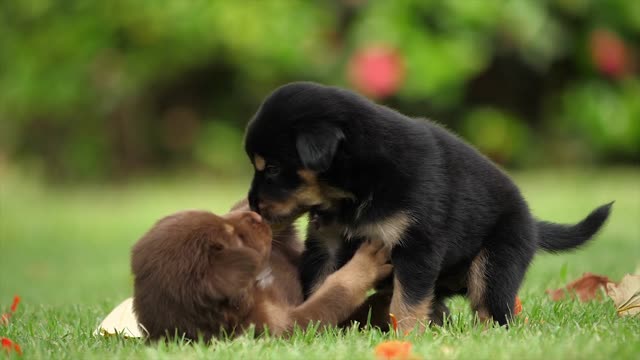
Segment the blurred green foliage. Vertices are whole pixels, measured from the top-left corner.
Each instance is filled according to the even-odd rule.
[[[624,0],[495,0],[473,1],[400,0],[390,1],[341,0],[318,2],[300,0],[226,1],[183,0],[139,1],[24,0],[0,2],[0,154],[42,170],[52,179],[107,178],[176,165],[201,166],[223,173],[247,171],[241,145],[243,127],[263,98],[275,87],[292,80],[310,80],[351,87],[346,72],[350,58],[369,47],[382,44],[398,51],[407,70],[402,85],[394,95],[377,100],[410,115],[431,117],[459,132],[500,163],[515,166],[545,161],[573,161],[588,160],[637,162],[640,158],[640,86],[637,57],[640,34],[640,2]],[[552,152],[530,150],[548,145]]]
[[[480,108],[472,110],[464,120],[462,131],[462,135],[472,143],[483,153],[501,163],[512,163],[513,159],[507,157],[517,155],[524,157],[531,147],[526,126],[514,116],[500,111],[494,108]]]

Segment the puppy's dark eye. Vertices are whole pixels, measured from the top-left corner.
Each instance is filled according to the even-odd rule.
[[[275,165],[268,165],[265,170],[266,175],[270,177],[275,177],[279,175],[281,170],[279,166]]]

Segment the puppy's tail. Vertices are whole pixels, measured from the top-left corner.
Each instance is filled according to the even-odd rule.
[[[609,216],[611,207],[613,202],[601,206],[592,211],[587,217],[575,225],[559,224],[543,221],[538,221],[537,224],[539,247],[544,250],[550,252],[555,252],[573,249],[579,247],[592,238],[595,233],[600,229]]]

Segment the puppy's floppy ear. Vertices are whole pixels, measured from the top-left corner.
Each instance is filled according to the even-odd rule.
[[[227,298],[233,298],[242,294],[247,288],[253,284],[258,273],[258,269],[260,262],[260,258],[257,252],[251,249],[245,248],[233,248],[220,250],[212,254],[210,272],[208,275],[210,280],[210,284],[216,292]]]
[[[313,171],[322,172],[328,170],[338,149],[339,144],[345,137],[343,131],[335,125],[327,123],[315,124],[299,130],[296,140],[296,147],[300,158],[304,167]]]

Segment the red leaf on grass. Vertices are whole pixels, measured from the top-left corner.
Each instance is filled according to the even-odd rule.
[[[6,351],[6,353],[10,353],[11,351],[15,351],[18,355],[22,355],[22,351],[19,345],[11,340],[5,337],[1,338],[1,343],[2,349]]]
[[[416,359],[417,357],[411,353],[412,344],[410,342],[402,341],[387,341],[377,345],[374,351],[377,358],[381,360],[405,360]]]
[[[546,290],[547,293],[553,301],[558,301],[563,299],[568,295],[573,298],[576,295],[581,302],[586,302],[595,299],[602,299],[602,291],[599,289],[605,289],[606,285],[610,281],[608,277],[594,274],[587,272],[580,278],[570,283],[563,288],[551,290]]]
[[[15,295],[14,298],[13,302],[10,309],[11,313],[13,313],[16,311],[19,304],[21,300],[21,298],[17,295]]]
[[[398,322],[396,317],[394,314],[391,313],[389,314],[390,318],[393,331],[397,333],[398,329]]]
[[[522,304],[520,298],[517,296],[516,295],[515,302],[514,311],[514,315],[517,315],[521,313],[522,311]]]
[[[18,295],[14,296],[13,302],[10,308],[10,312],[2,314],[0,317],[0,324],[8,325],[9,321],[9,320],[15,311],[16,311],[21,299]]]

